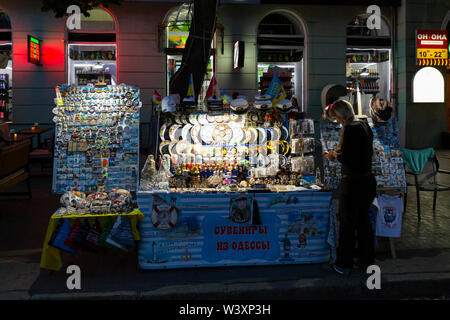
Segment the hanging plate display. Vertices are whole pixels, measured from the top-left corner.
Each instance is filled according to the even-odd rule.
[[[193,149],[193,153],[196,155],[202,155],[203,153],[203,148],[201,144],[200,143],[196,143],[195,145],[194,143]]]
[[[167,140],[169,139],[166,139],[168,134],[167,128],[171,124],[166,122],[166,123],[163,124],[160,129],[160,136],[161,140],[164,140],[162,141]],[[170,140],[170,137],[169,138]]]
[[[193,126],[191,125],[193,124],[187,124],[183,127],[182,132],[182,139],[190,143],[192,142],[190,131]]]
[[[211,144],[212,140],[213,128],[214,127],[210,125],[206,125],[202,127],[200,131],[200,136],[203,142],[207,144]]]
[[[201,141],[200,132],[202,128],[203,127],[199,124],[197,124],[193,126],[190,131],[190,135],[192,140],[195,144],[201,144]]]
[[[218,123],[223,123],[224,121],[223,115],[216,115],[215,117],[215,121]]]
[[[171,141],[178,141],[181,137],[182,130],[182,126],[178,124],[173,124],[169,129],[169,136]]]

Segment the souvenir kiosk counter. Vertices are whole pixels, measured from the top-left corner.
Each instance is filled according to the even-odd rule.
[[[202,108],[186,106],[183,110],[162,113],[158,154],[156,158],[150,155],[141,173],[140,190],[137,194],[139,207],[144,216],[140,229],[139,267],[143,269],[154,269],[223,266],[295,264],[329,262],[330,252],[328,243],[331,192],[323,191],[316,181],[314,122],[295,112],[291,112],[292,107],[289,101],[281,101],[276,108],[272,108],[269,97],[257,96],[253,104],[239,98],[217,109],[212,105]]]

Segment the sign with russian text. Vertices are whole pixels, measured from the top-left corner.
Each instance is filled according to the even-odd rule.
[[[141,238],[139,252],[139,266],[143,269],[155,269],[224,266],[297,264],[320,263],[330,261],[330,248],[327,242],[330,211],[331,193],[306,191],[293,193],[247,194],[218,194],[184,193],[155,194],[150,192],[138,192],[139,209],[144,213],[144,219],[141,223],[140,230]],[[177,217],[176,222],[170,229],[162,229],[155,226],[154,207],[164,206],[174,208],[171,214]],[[247,219],[248,202],[252,203],[252,211]]]
[[[448,65],[448,30],[416,30],[416,49],[417,65],[422,66],[443,66]]]
[[[28,35],[28,62],[38,65],[41,65],[41,40],[38,39],[32,36]]]

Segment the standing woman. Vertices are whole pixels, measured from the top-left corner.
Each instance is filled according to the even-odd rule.
[[[365,267],[374,263],[374,244],[373,231],[371,226],[369,210],[376,193],[376,181],[372,173],[373,133],[366,121],[355,119],[352,105],[347,100],[337,100],[327,110],[329,116],[337,120],[343,127],[338,146],[335,150],[331,150],[325,155],[328,160],[332,161],[336,159],[342,163],[342,178],[338,188],[339,204],[339,242],[337,250],[337,258],[333,269],[340,274],[348,273],[353,267],[353,262],[356,239],[358,240],[358,250],[357,255],[361,267]]]

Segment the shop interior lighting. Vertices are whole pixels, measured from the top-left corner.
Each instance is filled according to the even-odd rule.
[[[361,73],[359,74],[362,76],[369,76],[369,71],[368,73],[367,68],[363,68]]]

